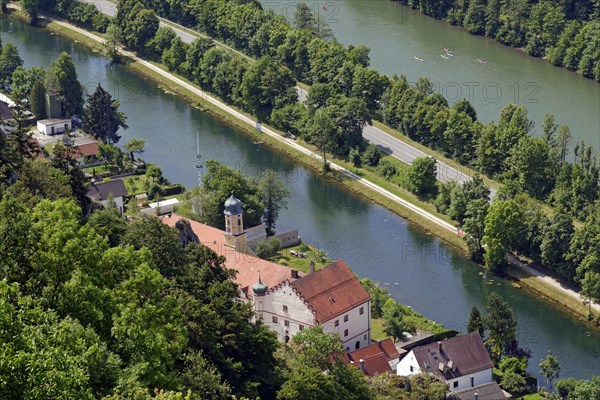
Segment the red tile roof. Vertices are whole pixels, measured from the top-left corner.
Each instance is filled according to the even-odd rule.
[[[295,281],[290,284],[299,294],[314,312],[317,323],[323,323],[366,302],[370,299],[369,295],[360,283],[349,267],[342,260],[338,260],[324,268]]]
[[[422,371],[432,373],[441,378],[447,380],[470,374],[487,369],[493,368],[493,364],[480,336],[478,332],[473,332],[468,334],[456,337],[414,348],[413,351],[416,359]]]
[[[202,244],[210,248],[220,255],[226,258],[226,267],[237,271],[236,281],[244,293],[249,297],[253,297],[252,285],[258,282],[259,270],[262,282],[269,287],[273,287],[286,280],[292,280],[292,269],[259,258],[255,256],[251,249],[247,248],[240,252],[230,247],[225,245],[224,231],[192,220],[189,220],[192,229]],[[162,222],[172,227],[183,217],[174,214],[169,217],[162,218]],[[304,275],[302,272],[298,272],[300,277]]]
[[[91,143],[83,144],[75,146],[74,152],[72,154],[72,158],[77,158],[85,156],[92,156],[97,154],[99,149],[98,147],[98,143],[97,142],[93,142]]]
[[[380,341],[375,342],[370,345],[357,350],[353,351],[348,354],[349,359],[355,362],[358,362],[358,360],[363,359],[379,354],[383,354],[388,361],[395,359],[399,359],[400,355],[393,342],[389,337],[386,340]]]
[[[379,353],[368,357],[361,360],[364,362],[363,367],[364,368],[363,373],[368,376],[372,376],[387,372],[392,372],[392,368],[390,366],[388,361],[383,353]],[[360,359],[357,360],[352,362],[351,361],[351,365],[356,367],[360,369]]]

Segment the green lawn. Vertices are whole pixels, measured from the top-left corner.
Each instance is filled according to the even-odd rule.
[[[277,254],[269,259],[269,261],[300,271],[305,272],[309,272],[311,260],[317,259],[316,254],[317,249],[313,246],[302,243],[298,245],[279,250]],[[319,270],[333,261],[327,257],[326,258],[315,261],[315,269]],[[298,252],[306,253],[306,258],[301,257],[297,257],[290,252],[294,250]]]
[[[371,338],[373,341],[378,340],[383,340],[387,338],[388,336],[384,333],[383,328],[383,323],[382,319],[372,319],[371,322]]]

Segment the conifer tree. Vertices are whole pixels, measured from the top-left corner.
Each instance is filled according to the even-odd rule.
[[[84,120],[85,130],[104,143],[117,143],[121,137],[117,133],[119,126],[127,130],[126,117],[122,112],[118,111],[119,103],[113,99],[111,95],[106,91],[99,84],[94,93],[88,97],[87,103],[84,115]]]
[[[29,95],[29,99],[31,111],[38,119],[46,118],[47,114],[46,112],[45,91],[44,83],[40,81],[36,81],[33,86],[31,90]]]

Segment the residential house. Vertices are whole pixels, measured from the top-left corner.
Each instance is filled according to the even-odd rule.
[[[258,258],[247,244],[246,233],[243,224],[243,214],[241,202],[232,195],[225,203],[224,213],[226,230],[224,231],[193,221],[189,221],[192,230],[202,243],[226,259],[225,267],[236,270],[236,282],[240,288],[239,300],[251,304],[255,313],[254,320],[260,320],[277,334],[280,341],[286,342],[297,333],[311,326],[322,326],[325,332],[337,332],[347,350],[360,348],[370,343],[370,297],[347,265],[341,259],[318,271],[307,274]],[[181,217],[176,215],[170,215],[162,219],[165,224],[174,227]]]
[[[473,332],[468,334],[413,348],[397,365],[397,374],[405,376],[421,373],[429,373],[439,378],[448,384],[451,391],[458,391],[476,387],[493,382],[492,370],[493,364],[478,332]]]
[[[124,183],[122,180],[113,180],[111,181],[94,184],[90,187],[86,196],[91,199],[100,203],[105,207],[107,207],[109,198],[112,197],[117,209],[119,210],[121,214],[124,212],[124,205],[125,199],[128,193]]]

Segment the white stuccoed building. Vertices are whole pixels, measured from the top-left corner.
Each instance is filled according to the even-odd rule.
[[[256,317],[276,333],[280,339],[286,342],[297,333],[309,326],[322,326],[325,332],[336,332],[340,337],[346,350],[355,350],[370,344],[370,297],[350,269],[341,259],[319,270],[298,279],[287,279],[272,288],[267,288],[260,279],[253,287],[253,306]]]

